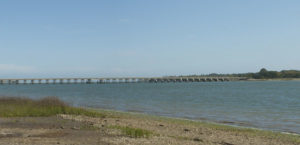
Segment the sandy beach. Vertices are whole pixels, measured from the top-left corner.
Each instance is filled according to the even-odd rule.
[[[0,118],[0,144],[6,145],[13,144],[24,144],[28,145],[41,144],[63,144],[68,145],[72,144],[76,145],[83,144],[120,145],[134,145],[147,144],[164,145],[168,144],[173,145],[192,145],[196,144],[209,145],[296,145],[300,144],[300,136],[253,129],[249,129],[233,127],[223,125],[185,120],[131,113],[101,110],[96,110],[104,115],[104,117],[90,117],[78,115],[68,115],[60,114],[55,116],[45,117],[24,117]]]

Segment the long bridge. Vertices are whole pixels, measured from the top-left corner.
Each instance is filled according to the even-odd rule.
[[[78,83],[85,84],[96,84],[115,83],[157,83],[178,82],[217,82],[234,81],[238,81],[247,80],[247,78],[243,77],[147,77],[149,78],[143,77],[125,77],[123,78],[35,78],[27,79],[29,78],[19,79],[0,79],[0,84],[80,84]]]

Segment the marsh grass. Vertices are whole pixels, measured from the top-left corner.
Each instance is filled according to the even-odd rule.
[[[127,126],[123,127],[125,126],[120,126],[116,125],[114,126],[110,126],[110,128],[117,129],[121,130],[122,133],[130,137],[135,138],[140,138],[144,137],[145,138],[149,138],[151,134],[152,135],[153,133],[151,131],[143,129],[130,127]]]
[[[42,117],[51,116],[59,114],[83,115],[85,116],[96,117],[103,117],[105,116],[101,113],[84,109],[82,108],[78,108],[70,106],[55,97],[48,97],[38,100],[34,100],[26,98],[12,97],[0,97],[0,117]]]

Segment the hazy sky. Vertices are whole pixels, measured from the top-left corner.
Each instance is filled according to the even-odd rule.
[[[160,76],[169,75],[219,73],[246,72],[255,72],[264,67],[271,70],[292,69],[300,69],[300,0],[294,0],[153,0],[53,0],[44,1],[39,0],[0,0],[0,78],[17,77],[70,77],[76,76],[80,77],[95,76],[99,77],[120,76]]]

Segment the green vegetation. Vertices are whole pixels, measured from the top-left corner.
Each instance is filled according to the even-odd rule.
[[[218,77],[243,77],[255,79],[271,79],[282,78],[286,79],[295,78],[300,78],[300,71],[296,70],[284,70],[277,72],[279,71],[268,71],[267,69],[263,68],[258,72],[256,73],[247,73],[229,74],[220,74],[214,73],[207,75],[201,75],[201,76]],[[199,76],[197,75],[189,75],[192,76]]]
[[[83,115],[93,117],[104,117],[104,115],[98,112],[87,110],[82,108],[78,108],[72,107],[54,97],[49,97],[38,100],[34,100],[25,98],[7,97],[4,97],[0,98],[0,117],[36,117],[47,116],[51,116],[59,114]]]
[[[110,126],[110,128],[117,129],[121,130],[123,134],[124,134],[130,137],[135,138],[139,138],[143,137],[147,138],[152,134],[153,134],[152,132],[147,130],[138,128],[134,128],[126,126],[127,127],[119,126]]]
[[[267,69],[263,68],[258,72],[256,73],[237,74],[237,76],[246,77],[257,79],[266,79],[283,78],[300,78],[300,71],[294,70],[284,70],[279,72],[277,71],[268,71]]]

